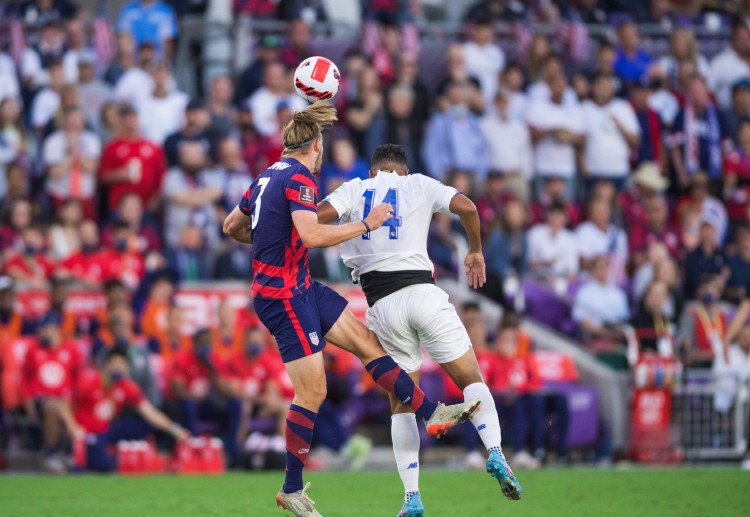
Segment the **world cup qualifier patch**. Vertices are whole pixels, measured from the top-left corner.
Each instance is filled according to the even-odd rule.
[[[314,188],[307,186],[300,186],[300,202],[303,203],[314,204]]]

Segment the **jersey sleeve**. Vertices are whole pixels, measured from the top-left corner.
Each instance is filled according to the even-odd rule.
[[[450,187],[445,185],[439,181],[424,175],[421,175],[422,190],[425,197],[425,201],[431,203],[433,212],[449,212],[449,206],[451,201],[455,195],[460,193],[456,188]]]
[[[250,216],[250,201],[252,193],[252,187],[249,187],[246,191],[239,203],[238,206],[241,212],[246,216]]]
[[[135,407],[139,405],[145,398],[142,393],[140,389],[136,383],[130,379],[124,379],[122,382],[122,387],[125,394],[124,404],[130,407]]]
[[[307,210],[317,213],[317,208],[318,188],[311,173],[306,170],[299,170],[291,175],[286,182],[285,187],[285,196],[289,202],[290,212],[294,212],[298,210]]]
[[[340,218],[354,209],[353,202],[354,198],[353,193],[358,190],[362,180],[357,178],[341,184],[335,191],[331,193],[323,200],[331,205],[336,211]]]

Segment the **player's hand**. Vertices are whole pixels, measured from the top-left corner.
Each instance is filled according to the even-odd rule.
[[[472,288],[477,289],[481,288],[486,283],[486,278],[485,261],[482,252],[468,252],[464,261],[465,269],[465,273],[468,279],[469,284]]]
[[[365,219],[365,221],[372,231],[380,227],[387,221],[393,217],[394,208],[389,204],[383,203],[373,208],[370,213]]]
[[[187,440],[191,435],[186,429],[176,424],[171,428],[171,433],[177,441],[182,441]]]
[[[74,440],[81,440],[85,439],[86,435],[86,431],[79,425],[75,424],[69,431],[70,436]]]

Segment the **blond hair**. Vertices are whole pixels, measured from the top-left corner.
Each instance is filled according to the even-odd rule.
[[[323,129],[331,125],[338,120],[336,110],[330,103],[323,101],[318,101],[303,109],[295,112],[291,121],[282,129],[282,142],[284,149],[282,156],[286,156],[293,153],[302,152],[315,140],[320,137]]]

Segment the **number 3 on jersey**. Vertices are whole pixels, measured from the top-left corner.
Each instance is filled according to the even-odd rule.
[[[267,177],[265,178],[261,178],[257,181],[260,188],[259,194],[255,202],[255,208],[254,212],[252,216],[251,225],[251,230],[254,230],[258,224],[260,212],[262,196],[271,178]]]
[[[389,227],[389,239],[394,240],[398,239],[398,229],[401,225],[401,217],[399,217],[398,200],[398,190],[395,188],[390,188],[381,203],[387,203],[391,205],[394,211],[393,217],[385,222],[383,226]],[[375,189],[368,189],[362,194],[365,199],[364,208],[364,219],[368,216],[372,209],[375,193]],[[362,235],[363,240],[370,240],[370,231]]]

